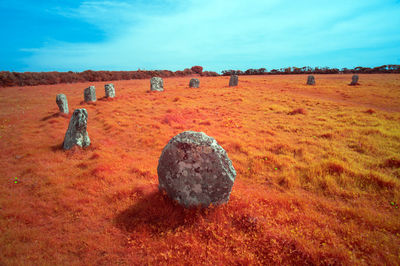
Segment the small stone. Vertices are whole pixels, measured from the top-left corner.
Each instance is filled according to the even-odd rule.
[[[313,75],[309,75],[307,81],[307,85],[315,85],[315,79]]]
[[[150,80],[151,85],[150,90],[153,91],[164,91],[163,84],[163,79],[159,77],[152,77]]]
[[[352,76],[352,80],[350,84],[350,85],[355,86],[353,85],[358,85],[359,76],[358,75],[354,75]]]
[[[170,198],[176,201],[181,205],[187,208],[197,206],[206,207],[211,204],[216,205],[227,203],[236,177],[236,172],[226,152],[217,142],[214,138],[207,136],[204,132],[185,131],[172,138],[164,148],[159,159],[157,171],[158,172],[159,186],[160,191],[165,191]]]
[[[231,75],[230,77],[229,86],[237,86],[238,84],[238,75]]]
[[[105,97],[108,98],[114,98],[115,96],[115,89],[113,84],[111,82],[110,84],[106,84],[105,87]]]
[[[87,102],[95,102],[97,100],[96,97],[95,86],[91,86],[87,88],[84,91],[84,101]]]
[[[63,113],[68,114],[69,112],[67,99],[66,95],[62,94],[57,94],[56,98],[56,102],[58,106],[61,113]]]
[[[87,110],[83,108],[74,110],[73,114],[70,121],[67,132],[66,132],[63,144],[63,150],[70,150],[73,146],[77,145],[81,147],[86,147],[90,145],[90,139],[88,135],[87,128],[87,121],[88,115]]]
[[[200,83],[199,79],[193,78],[192,78],[189,83],[189,87],[192,88],[199,88],[199,83]]]

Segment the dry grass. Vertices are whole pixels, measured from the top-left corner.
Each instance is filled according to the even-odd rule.
[[[148,92],[150,80],[114,81],[117,97],[112,100],[104,100],[104,83],[94,83],[99,101],[91,104],[82,103],[83,91],[90,83],[0,89],[0,265],[91,265],[196,264],[209,265],[254,264],[347,264],[400,265],[400,99],[400,75],[360,75],[360,86],[348,86],[352,75],[315,75],[317,86],[305,86],[306,75],[288,76],[239,76],[239,87],[228,88],[229,77],[200,78],[200,89],[188,89],[188,78],[169,78],[164,80],[165,92]],[[202,131],[216,139],[227,151],[238,173],[229,204],[204,210],[184,210],[158,191],[157,164],[162,150],[170,138],[185,130]],[[77,108],[86,108],[88,112],[88,130],[92,145],[86,150],[76,149],[65,152],[60,148],[70,117],[57,115],[56,93],[66,93],[71,112]]]

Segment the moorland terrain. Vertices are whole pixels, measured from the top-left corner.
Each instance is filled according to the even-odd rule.
[[[113,265],[117,264],[132,265],[154,264],[183,265],[295,264],[400,265],[400,74],[360,74],[359,86],[349,86],[351,74],[330,75],[315,75],[316,86],[306,86],[307,75],[239,76],[238,87],[228,87],[229,77],[200,77],[200,89],[188,88],[189,77],[164,78],[164,92],[149,92],[149,79],[114,81],[117,96],[113,99],[104,99],[104,82],[100,82],[0,88],[0,265]],[[171,138],[186,130],[201,131],[214,138],[227,152],[237,172],[235,183],[228,204],[201,209],[184,209],[158,191],[157,163],[162,150]],[[88,115],[88,128],[91,144],[88,148],[64,151],[61,147],[71,114],[76,108],[86,108]],[[57,93],[64,93],[68,99],[70,115],[60,115],[55,100]],[[98,101],[93,103],[83,103],[83,89],[95,84]]]

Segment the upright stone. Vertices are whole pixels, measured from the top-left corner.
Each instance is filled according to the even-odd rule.
[[[192,88],[199,88],[199,83],[200,83],[199,79],[193,78],[192,78],[189,83],[189,87]]]
[[[70,150],[73,146],[77,145],[81,147],[86,147],[90,145],[90,139],[88,135],[87,128],[87,122],[88,114],[86,109],[76,109],[74,111],[69,124],[67,132],[66,132],[63,144],[63,150]]]
[[[95,86],[90,86],[84,90],[84,101],[87,102],[94,102],[96,101],[96,97]]]
[[[164,91],[163,84],[163,79],[159,77],[152,77],[150,80],[150,85],[151,83],[150,90],[153,91]]]
[[[67,99],[66,95],[62,94],[57,94],[56,98],[56,102],[58,106],[61,113],[63,113],[68,114],[69,112]]]
[[[358,75],[354,75],[352,76],[352,80],[350,84],[350,85],[354,85],[352,86],[357,85],[358,85],[359,76]]]
[[[237,86],[238,84],[238,75],[231,75],[230,77],[229,86]]]
[[[211,203],[217,205],[225,203],[229,201],[230,193],[236,177],[236,172],[226,152],[217,142],[214,138],[207,136],[204,132],[185,131],[172,138],[164,148],[160,157],[157,168],[159,183],[159,189],[166,192],[171,199],[175,200],[181,205],[187,208],[197,206],[208,207]]]
[[[307,81],[307,85],[315,85],[315,79],[313,75],[309,75]]]
[[[115,96],[115,89],[113,84],[111,82],[110,84],[106,84],[105,87],[105,97],[108,98],[114,98]]]

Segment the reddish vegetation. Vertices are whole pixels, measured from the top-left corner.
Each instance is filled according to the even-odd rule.
[[[376,111],[372,109],[367,109],[369,110],[364,111],[369,114],[373,114],[377,112]]]
[[[389,158],[391,159],[387,159],[384,164],[386,167],[395,168],[400,168],[400,159],[394,158]]]
[[[301,265],[305,264],[340,265],[400,265],[400,87],[398,75],[360,75],[361,86],[349,87],[350,75],[315,75],[317,86],[306,86],[307,75],[263,76],[240,76],[238,87],[228,87],[229,77],[200,77],[200,89],[188,89],[189,78],[164,78],[165,92],[149,93],[149,80],[115,81],[116,97],[111,101],[99,101],[89,104],[83,103],[83,89],[95,84],[99,100],[104,96],[104,82],[81,83],[25,87],[0,88],[0,265],[146,265],[194,265]],[[237,172],[237,177],[228,204],[203,210],[182,208],[158,191],[157,164],[163,148],[172,137],[185,130],[202,131],[215,138],[227,152]],[[86,149],[61,150],[61,146],[71,115],[59,116],[55,98],[58,93],[66,94],[71,112],[77,108],[86,108],[88,112],[88,130],[92,145]],[[306,115],[286,115],[297,110],[308,110]]]
[[[220,75],[212,71],[203,71],[203,67],[199,66],[194,66],[190,69],[187,68],[182,71],[158,70],[118,71],[96,71],[88,70],[81,72],[18,72],[0,71],[0,87],[15,86],[44,85],[66,83],[73,83],[89,81],[91,82],[98,81],[126,80],[137,79],[148,79],[155,76],[164,77],[181,77],[193,75],[193,74],[208,77]],[[261,75],[272,74],[270,75],[282,74],[286,75],[295,74],[334,74],[365,73],[400,73],[400,65],[383,65],[373,68],[361,67],[361,66],[351,69],[343,68],[340,70],[336,68],[330,68],[326,67],[322,68],[317,67],[313,68],[308,66],[302,67],[290,67],[278,69],[273,69],[268,72],[265,68],[255,69],[249,69],[245,71],[237,70],[223,70],[221,75]]]
[[[194,73],[199,74],[201,74],[203,71],[203,67],[199,66],[193,66],[191,69]]]
[[[307,114],[306,110],[303,108],[299,108],[295,109],[287,114],[291,115],[302,114],[304,115]]]
[[[148,79],[155,76],[164,77],[180,77],[200,74],[202,76],[218,76],[217,72],[207,71],[203,72],[203,68],[200,66],[195,66],[190,69],[186,69],[182,71],[156,70],[146,71],[142,70],[134,71],[95,71],[89,70],[82,72],[24,72],[22,73],[18,72],[0,71],[0,87],[15,86],[21,86],[44,85],[66,83],[105,81],[140,79]]]

